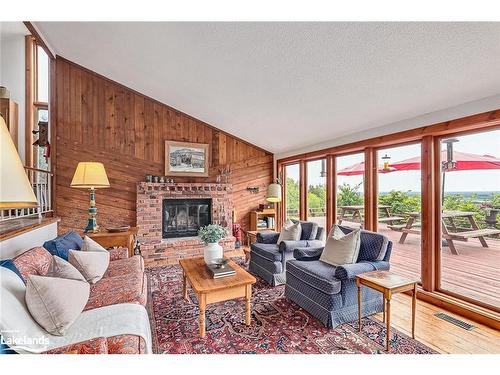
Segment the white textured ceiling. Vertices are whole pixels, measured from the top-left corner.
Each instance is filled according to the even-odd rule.
[[[158,100],[275,153],[291,150],[490,96],[500,93],[500,23],[151,23],[37,22],[36,25],[56,53]]]

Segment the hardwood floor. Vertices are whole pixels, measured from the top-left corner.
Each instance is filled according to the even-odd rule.
[[[464,354],[500,354],[500,332],[491,328],[469,320],[425,302],[418,300],[416,321],[415,338],[428,346],[441,353]],[[391,320],[392,326],[408,335],[411,335],[411,296],[399,294],[392,299],[391,314]],[[474,325],[474,329],[468,331],[433,315],[438,312],[445,312],[450,315]],[[376,316],[382,321],[382,315],[381,313]]]
[[[458,315],[418,299],[417,306],[415,336],[416,339],[441,353],[462,354],[500,354],[500,332],[483,325],[466,319]],[[411,296],[402,294],[398,294],[392,298],[391,315],[391,321],[392,327],[396,328],[407,335],[411,336]],[[468,331],[433,315],[439,312],[444,312],[454,317],[474,325],[473,329]],[[237,256],[245,257],[242,248],[225,254],[230,257]],[[381,312],[376,318],[382,320]]]

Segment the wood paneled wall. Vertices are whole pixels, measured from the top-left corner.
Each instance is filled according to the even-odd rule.
[[[136,183],[144,180],[145,174],[164,175],[164,140],[206,143],[211,144],[211,157],[210,176],[206,178],[175,178],[175,182],[215,182],[219,168],[230,166],[232,173],[229,182],[233,184],[236,221],[246,228],[248,224],[248,213],[264,201],[266,188],[273,178],[273,158],[272,154],[168,106],[143,95],[58,56],[56,60],[55,79],[55,99],[52,109],[56,115],[52,136],[54,149],[52,167],[56,174],[55,193],[55,213],[61,218],[60,231],[83,228],[86,224],[88,203],[88,191],[69,187],[77,163],[81,161],[100,161],[104,163],[110,182],[111,188],[97,190],[98,223],[103,226],[136,224]],[[252,194],[245,189],[249,186],[261,188],[259,194]]]

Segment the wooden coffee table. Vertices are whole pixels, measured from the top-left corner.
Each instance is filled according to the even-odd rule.
[[[183,296],[187,301],[187,284],[189,283],[196,295],[199,303],[199,333],[201,338],[205,337],[205,310],[207,304],[245,297],[246,307],[245,321],[246,325],[250,325],[251,317],[251,303],[252,285],[256,282],[255,278],[230,259],[229,265],[235,269],[236,275],[215,279],[213,279],[207,269],[203,258],[189,258],[178,261],[183,269]]]
[[[361,286],[365,286],[381,292],[383,295],[384,303],[383,318],[387,325],[386,330],[386,350],[389,351],[390,333],[390,306],[392,295],[400,292],[413,291],[412,306],[412,338],[415,338],[415,324],[416,304],[417,280],[396,274],[390,271],[371,271],[356,276],[356,282],[358,289],[358,309],[359,331],[361,333],[361,324],[362,312],[361,307],[362,297]]]

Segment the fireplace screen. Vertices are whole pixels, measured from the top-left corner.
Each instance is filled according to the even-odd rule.
[[[211,199],[164,199],[163,204],[162,237],[166,238],[189,237],[196,236],[199,228],[206,225],[211,224]]]

